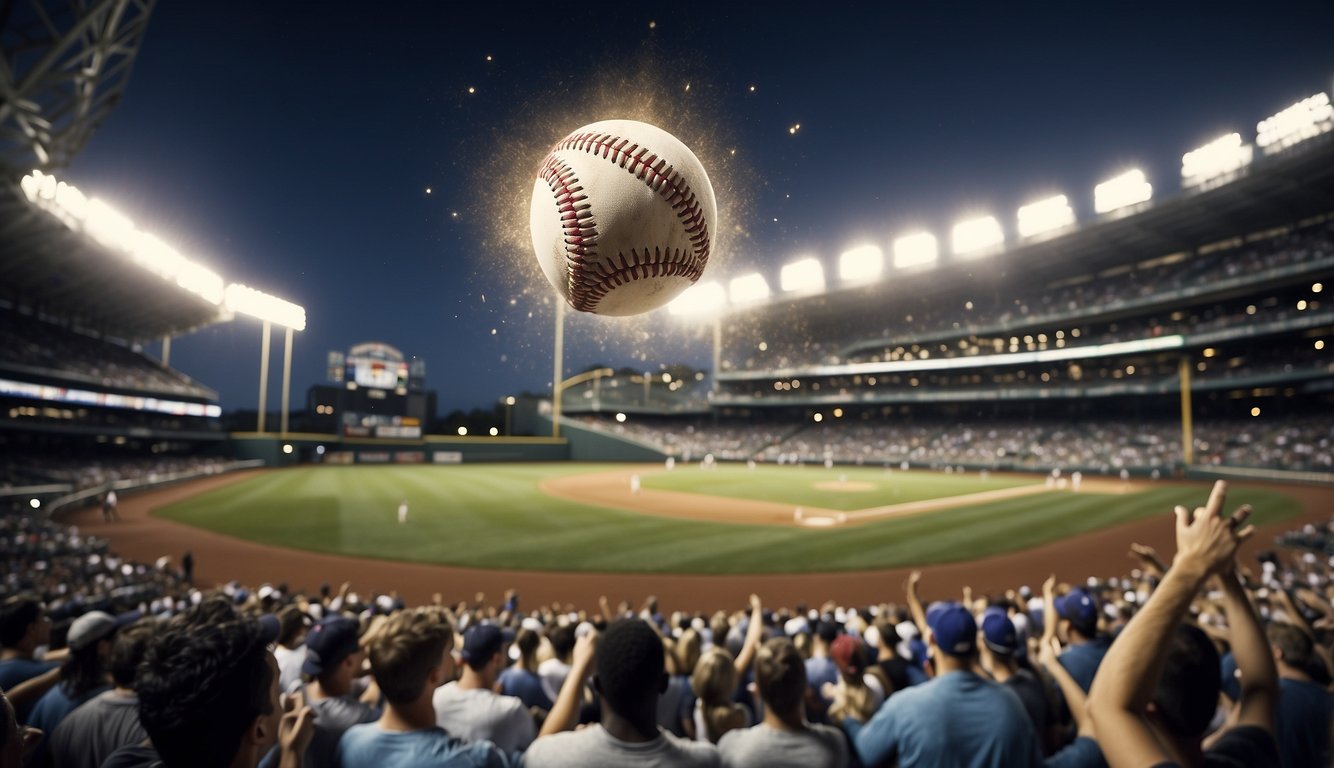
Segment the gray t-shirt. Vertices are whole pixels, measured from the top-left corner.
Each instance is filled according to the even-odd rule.
[[[624,742],[612,736],[599,724],[574,732],[565,732],[537,739],[524,755],[522,765],[531,768],[574,766],[580,768],[621,768],[628,765],[637,768],[710,768],[721,765],[718,752],[712,745],[679,739],[660,729],[658,738],[644,743]]]
[[[132,693],[125,695],[112,690],[101,694],[73,710],[48,737],[53,765],[74,768],[98,768],[118,748],[143,742],[148,736],[140,723],[137,696]]]
[[[839,729],[820,724],[808,724],[808,731],[783,731],[762,723],[754,727],[729,731],[719,741],[718,747],[724,768],[758,768],[769,766],[846,768],[849,763],[848,744]]]
[[[537,732],[534,719],[519,698],[497,694],[490,690],[461,688],[457,682],[452,682],[436,689],[432,698],[438,725],[451,735],[469,742],[492,741],[502,752],[509,753],[525,750],[533,741]]]
[[[315,730],[305,755],[305,766],[333,766],[339,742],[344,732],[355,725],[377,721],[381,710],[359,701],[355,696],[338,696],[312,701],[307,693],[307,700],[315,715]]]

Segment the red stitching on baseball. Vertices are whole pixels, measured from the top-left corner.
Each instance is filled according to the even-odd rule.
[[[551,185],[564,230],[567,255],[573,269],[568,270],[570,304],[579,311],[593,311],[611,289],[645,277],[685,276],[693,283],[701,276],[710,256],[711,240],[703,207],[683,177],[665,160],[625,138],[603,133],[574,133],[555,146],[539,170],[539,178]],[[649,186],[674,209],[692,246],[692,254],[677,249],[665,253],[657,248],[618,254],[619,267],[609,270],[592,260],[596,255],[597,230],[581,187],[569,166],[554,158],[554,152],[562,149],[581,151],[610,160]]]

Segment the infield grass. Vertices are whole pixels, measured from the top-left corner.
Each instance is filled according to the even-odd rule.
[[[627,466],[558,463],[444,466],[304,467],[266,472],[154,511],[155,515],[232,536],[279,546],[364,557],[485,568],[584,572],[733,573],[826,572],[965,561],[1026,548],[1148,516],[1161,514],[1167,526],[1174,504],[1201,505],[1209,493],[1207,483],[1189,487],[1165,484],[1129,494],[1045,493],[854,525],[823,529],[707,522],[661,517],[573,502],[545,495],[537,489],[544,478],[621,469]],[[1039,483],[1041,478],[947,475],[923,471],[886,473],[878,468],[723,467],[710,471],[680,466],[674,473],[644,474],[644,487],[701,493],[701,504],[719,504],[708,495],[848,510]],[[1277,491],[1233,483],[1228,505],[1253,504],[1257,524],[1277,522],[1299,513],[1299,502]],[[873,491],[816,491],[816,483],[837,483],[841,474],[848,483],[872,483]],[[395,511],[403,498],[411,504],[408,524],[397,525]]]

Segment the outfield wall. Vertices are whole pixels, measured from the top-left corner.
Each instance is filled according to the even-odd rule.
[[[570,446],[565,440],[537,437],[466,437],[428,436],[417,440],[353,439],[329,435],[294,433],[286,435],[250,433],[231,433],[229,443],[233,457],[244,460],[258,460],[271,467],[316,463],[343,464],[441,464],[562,461],[570,458]]]

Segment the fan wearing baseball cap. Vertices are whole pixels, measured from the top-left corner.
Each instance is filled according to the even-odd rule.
[[[477,624],[465,630],[462,657],[463,665],[460,679],[436,689],[432,698],[438,725],[454,736],[470,741],[489,740],[506,753],[525,750],[536,737],[536,723],[520,698],[495,693],[494,687],[507,662],[503,632],[498,627],[488,624]]]
[[[977,661],[978,629],[975,619],[964,606],[952,604],[933,611],[928,634],[928,648],[934,659],[937,676],[928,682],[894,694],[866,724],[850,718],[843,723],[865,765],[874,766],[896,760],[899,766],[968,765],[1021,766],[1041,764],[1041,754],[1036,735],[1021,702],[1011,691],[974,673],[973,668]]]
[[[358,699],[354,683],[361,674],[366,655],[359,642],[359,624],[356,619],[333,613],[313,626],[305,638],[305,652],[300,672],[313,678],[311,683],[305,686],[305,698],[315,714],[315,730],[305,756],[305,766],[333,765],[341,735],[352,726],[375,721],[381,714],[380,710]]]
[[[1033,672],[1019,664],[1017,654],[1020,644],[1015,626],[1003,608],[989,608],[982,617],[982,643],[979,647],[982,665],[995,681],[1008,687],[1019,697],[1037,734],[1046,735],[1048,724],[1053,721],[1052,706],[1043,683]]]
[[[1085,692],[1089,691],[1097,671],[1111,644],[1112,638],[1098,632],[1099,606],[1095,597],[1084,588],[1076,587],[1065,595],[1055,598],[1054,603],[1058,618],[1057,631],[1060,638],[1069,647],[1058,659]]]

